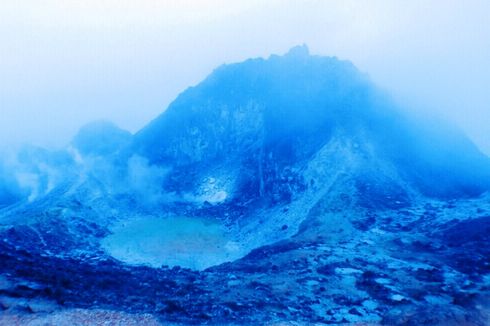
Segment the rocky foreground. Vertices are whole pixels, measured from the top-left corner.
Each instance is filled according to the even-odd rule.
[[[490,320],[490,197],[477,199],[443,202],[430,201],[401,210],[390,210],[357,218],[338,229],[338,223],[318,223],[314,233],[308,224],[293,238],[254,250],[243,259],[211,268],[201,272],[175,267],[152,268],[125,265],[105,255],[102,251],[76,259],[46,252],[29,226],[7,228],[2,231],[0,245],[0,323],[10,325],[111,324],[115,325],[166,324],[272,324],[279,323],[306,324],[459,325],[488,325]],[[59,224],[46,229],[46,238],[64,228]]]

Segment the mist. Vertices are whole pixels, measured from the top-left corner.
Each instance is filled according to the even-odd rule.
[[[53,148],[66,146],[81,126],[91,121],[103,119],[112,121],[122,128],[134,133],[163,111],[180,92],[201,80],[220,64],[241,61],[250,57],[266,57],[274,53],[282,54],[293,45],[306,43],[314,54],[335,56],[352,61],[359,69],[368,74],[375,83],[389,92],[404,106],[418,111],[421,116],[439,116],[463,129],[484,153],[490,154],[490,140],[488,129],[490,122],[490,93],[486,90],[490,82],[490,30],[487,23],[490,7],[489,1],[410,1],[248,1],[119,1],[108,0],[76,2],[39,1],[5,2],[0,5],[0,145],[6,147],[27,143]]]

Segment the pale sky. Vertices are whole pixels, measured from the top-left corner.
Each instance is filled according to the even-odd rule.
[[[285,53],[293,45],[306,43],[314,54],[328,55],[350,60],[373,79],[381,87],[389,91],[402,103],[458,124],[486,153],[490,154],[490,6],[489,0],[456,1],[398,0],[302,0],[190,0],[186,1],[124,0],[5,0],[0,2],[0,145],[29,142],[44,146],[64,146],[82,125],[96,119],[107,119],[132,132],[136,131],[162,112],[173,99],[188,86],[198,83],[218,65],[260,56]]]

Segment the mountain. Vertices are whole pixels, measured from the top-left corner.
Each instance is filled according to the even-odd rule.
[[[25,196],[16,181],[14,177],[10,176],[8,172],[6,172],[4,167],[0,165],[0,177],[2,181],[0,184],[0,208],[10,205],[18,201]]]
[[[301,193],[313,180],[306,180],[301,172],[309,161],[326,146],[331,146],[335,141],[349,142],[356,146],[351,155],[372,155],[362,169],[367,170],[377,161],[391,166],[396,176],[389,177],[393,183],[406,182],[425,195],[440,197],[476,196],[490,188],[490,161],[463,134],[446,126],[419,121],[402,111],[349,62],[327,57],[310,56],[305,46],[291,49],[285,56],[272,56],[268,59],[253,59],[237,64],[221,66],[201,83],[186,90],[157,118],[134,136],[134,150],[147,158],[154,164],[171,166],[180,177],[180,171],[199,171],[195,181],[209,173],[236,175],[231,191],[234,196],[245,201],[259,197],[271,200],[286,201],[296,194]],[[170,189],[182,187],[192,188],[199,186],[179,177],[177,184],[169,183]],[[352,172],[361,174],[365,171]]]
[[[82,127],[72,141],[73,146],[83,155],[99,155],[106,156],[114,153],[126,146],[131,140],[131,133],[122,129],[121,129],[112,123],[107,121],[95,121]]]
[[[489,308],[490,161],[461,131],[439,121],[422,120],[400,106],[351,63],[336,58],[311,55],[306,46],[298,46],[283,54],[220,66],[199,84],[184,91],[161,115],[133,135],[108,122],[95,122],[83,127],[65,150],[54,152],[32,147],[26,148],[9,164],[0,165],[0,323],[68,317],[94,323],[108,315],[135,323],[139,321],[188,324],[341,323],[458,325],[463,323],[486,325]]]

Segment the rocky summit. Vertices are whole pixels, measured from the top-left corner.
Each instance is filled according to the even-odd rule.
[[[0,160],[0,324],[54,325],[99,324],[108,321],[120,325],[162,324],[299,325],[321,324],[384,325],[490,325],[490,160],[459,130],[442,122],[418,118],[377,87],[350,62],[310,54],[306,46],[298,46],[283,54],[220,66],[199,84],[183,91],[163,113],[134,135],[104,121],[88,124],[63,150],[53,151],[27,146],[8,159]]]

